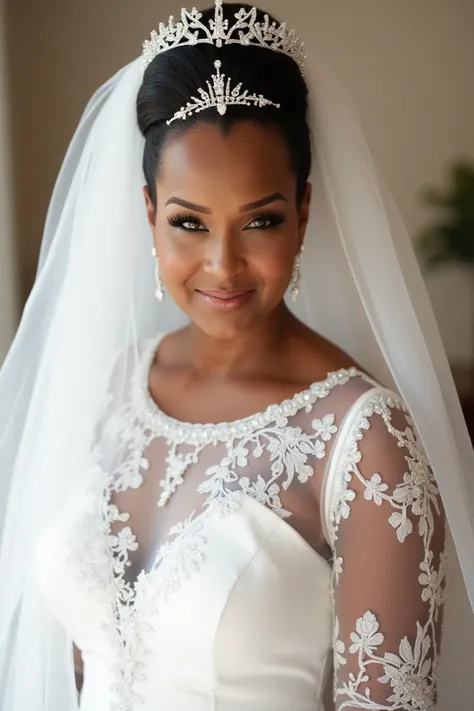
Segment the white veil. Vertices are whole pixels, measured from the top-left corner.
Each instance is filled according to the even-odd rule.
[[[135,60],[95,93],[83,116],[60,173],[47,218],[37,278],[16,337],[0,376],[0,711],[77,711],[71,640],[43,602],[36,578],[35,554],[43,532],[85,470],[94,429],[106,391],[107,377],[119,353],[126,351],[128,362],[116,377],[125,386],[125,373],[138,355],[137,344],[149,335],[178,328],[186,319],[168,299],[160,305],[154,297],[152,246],[141,189],[144,181],[141,168],[143,141],[136,124],[135,101],[142,77],[141,60]],[[312,130],[315,149],[314,198],[303,263],[303,281],[298,312],[305,321],[351,353],[374,377],[397,386],[412,412],[437,477],[470,599],[474,605],[474,456],[441,341],[408,236],[397,211],[377,177],[352,102],[335,78],[321,67],[309,65],[306,73],[313,104]]]

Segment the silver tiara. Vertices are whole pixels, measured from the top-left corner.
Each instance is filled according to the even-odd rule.
[[[190,11],[181,9],[181,21],[175,23],[171,16],[167,25],[160,23],[158,30],[151,33],[150,40],[145,41],[143,47],[143,58],[144,70],[160,54],[180,46],[195,45],[204,43],[214,45],[219,48],[224,44],[239,44],[243,46],[257,46],[287,55],[296,62],[303,74],[305,56],[303,43],[293,30],[289,31],[284,23],[270,22],[268,15],[264,16],[264,22],[257,21],[257,7],[252,7],[249,11],[242,7],[234,16],[236,21],[231,26],[223,13],[223,0],[215,0],[215,14],[207,26],[201,21],[202,15],[195,7]],[[234,105],[263,107],[268,106],[281,107],[260,94],[251,94],[239,84],[231,90],[231,79],[220,73],[221,62],[217,61],[214,65],[217,71],[211,77],[211,81],[207,81],[207,91],[203,88],[198,89],[200,98],[194,97],[167,121],[168,125],[179,118],[185,120],[188,116],[210,108],[216,108],[220,115],[225,114],[228,106]]]
[[[251,94],[246,90],[241,93],[242,85],[240,82],[234,89],[231,89],[231,79],[220,73],[221,62],[217,60],[214,64],[217,71],[211,76],[212,82],[207,82],[207,91],[201,88],[197,89],[201,98],[192,97],[186,106],[177,111],[171,119],[166,122],[168,126],[174,121],[178,119],[185,119],[194,113],[198,113],[206,109],[215,107],[220,115],[225,115],[228,106],[233,105],[265,107],[270,105],[280,109],[280,104],[275,103],[267,99],[261,95]]]
[[[234,16],[236,21],[231,25],[223,16],[223,0],[215,0],[215,13],[208,26],[201,22],[202,14],[195,7],[190,11],[183,8],[181,12],[181,20],[175,24],[173,16],[169,18],[168,24],[160,23],[158,30],[152,31],[150,38],[143,43],[143,60],[145,69],[157,55],[179,46],[192,45],[203,43],[212,44],[219,48],[224,44],[236,44],[257,46],[285,54],[295,61],[303,73],[305,56],[303,41],[297,36],[294,30],[288,30],[285,23],[271,22],[266,14],[263,22],[257,21],[257,7],[252,7],[249,11],[242,7]]]

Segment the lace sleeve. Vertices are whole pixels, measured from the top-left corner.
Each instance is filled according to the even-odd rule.
[[[401,711],[432,711],[435,705],[445,569],[445,525],[436,483],[413,423],[400,398],[385,390],[377,389],[368,394],[352,410],[340,432],[326,486],[328,536],[334,555],[333,581],[334,599],[334,696],[336,709],[359,709]]]

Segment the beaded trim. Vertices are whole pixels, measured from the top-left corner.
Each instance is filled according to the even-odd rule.
[[[354,367],[339,370],[329,373],[326,379],[312,384],[309,388],[278,404],[270,405],[265,411],[231,422],[201,424],[184,422],[165,414],[152,398],[149,389],[149,378],[150,370],[158,348],[164,336],[160,335],[158,339],[154,338],[146,345],[137,375],[132,386],[133,390],[132,396],[139,415],[150,430],[165,437],[169,441],[197,444],[214,444],[231,441],[249,434],[257,429],[265,427],[283,417],[291,417],[301,410],[305,410],[308,414],[317,400],[327,397],[336,386],[346,384],[350,379],[359,377],[368,382],[373,382],[366,374]]]

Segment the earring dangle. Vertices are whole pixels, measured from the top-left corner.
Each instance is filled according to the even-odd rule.
[[[155,296],[160,302],[163,301],[165,295],[163,282],[162,281],[159,270],[159,265],[157,257],[156,249],[154,246],[152,249],[152,254],[155,260],[155,273],[156,285]]]
[[[296,257],[294,265],[293,273],[290,285],[293,302],[297,301],[300,289],[301,275],[301,256],[305,249],[303,244],[300,251]]]

